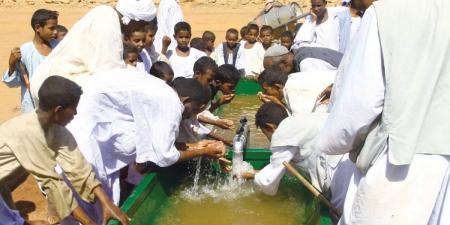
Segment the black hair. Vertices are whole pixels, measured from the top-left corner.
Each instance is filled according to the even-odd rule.
[[[239,72],[233,65],[228,64],[224,64],[220,66],[219,66],[216,73],[215,80],[217,80],[221,81],[222,85],[224,83],[230,83],[237,84],[239,81],[241,77],[240,73]]]
[[[138,27],[134,27],[126,29],[123,32],[123,36],[127,38],[130,38],[133,33],[136,32],[144,32],[145,34],[144,28],[145,26],[140,27],[142,26]]]
[[[33,30],[35,30],[35,26],[38,25],[42,26],[41,27],[45,26],[47,21],[52,19],[57,20],[59,15],[57,11],[53,11],[45,9],[38,9],[33,13],[31,21],[31,26]]]
[[[123,43],[123,49],[124,47],[123,54],[123,59],[125,59],[126,58],[128,54],[133,53],[137,53],[135,54],[139,55],[139,51],[137,47],[131,44],[127,43]]]
[[[209,87],[207,86],[203,86],[200,82],[195,79],[191,78],[177,77],[179,78],[177,78],[171,82],[171,85],[176,91],[180,97],[189,97],[191,101],[192,101],[198,104],[206,104],[210,101],[211,95],[211,91]]]
[[[243,26],[240,30],[240,34],[242,39],[246,37],[245,36],[248,32],[248,27],[247,26]]]
[[[158,29],[157,24],[155,23],[150,23],[146,25],[145,25],[143,29],[145,33],[146,32],[147,33],[148,32],[152,32],[156,33]]]
[[[178,32],[183,31],[187,31],[190,35],[191,33],[191,27],[189,23],[185,22],[181,21],[183,22],[178,22],[174,27],[174,32],[175,36]]]
[[[194,73],[198,72],[197,71],[201,73],[205,73],[208,70],[216,71],[218,67],[217,63],[211,58],[207,56],[203,56],[197,60],[194,64],[193,69]]]
[[[272,27],[267,25],[263,25],[260,30],[260,34],[261,33],[264,31],[270,31],[270,32],[272,35],[273,31]]]
[[[239,34],[238,30],[234,28],[229,28],[226,32],[226,34],[234,34],[238,36]]]
[[[76,107],[79,101],[82,91],[81,87],[74,82],[70,80],[60,76],[50,76],[43,82],[38,92],[39,102],[39,108],[44,111],[49,111],[53,109],[58,106],[62,106],[64,108],[72,106]]]
[[[250,30],[256,30],[258,35],[259,33],[259,26],[256,24],[250,24],[246,27],[248,28],[248,32],[250,32]]]
[[[293,41],[294,40],[294,36],[292,32],[290,31],[285,31],[281,34],[280,39],[284,37],[286,37]]]
[[[255,115],[255,125],[259,128],[265,127],[267,123],[268,124],[273,124],[277,126],[286,118],[289,116],[285,108],[282,106],[276,103],[272,102],[266,102],[260,107]]]
[[[284,73],[280,67],[276,66],[271,66],[263,71],[258,78],[258,82],[262,87],[264,83],[265,83],[271,86],[273,86],[277,84],[280,84],[284,86],[287,81],[288,77],[288,75]]]
[[[68,30],[65,26],[61,25],[58,24],[55,28],[57,32],[61,32],[66,33],[68,32]]]
[[[205,51],[206,49],[206,45],[202,38],[198,37],[195,37],[191,39],[190,43],[190,47],[194,48],[201,51]]]
[[[174,75],[174,73],[170,65],[165,62],[161,61],[156,61],[152,66],[150,70],[150,74],[156,77],[161,78],[165,75],[163,74],[169,74]]]
[[[205,41],[214,41],[216,38],[215,34],[213,32],[209,31],[205,31],[202,36],[202,39]]]

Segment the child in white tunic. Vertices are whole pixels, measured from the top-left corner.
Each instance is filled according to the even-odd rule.
[[[174,72],[174,78],[180,77],[191,78],[193,77],[193,67],[195,62],[201,57],[206,55],[205,53],[193,48],[189,48],[189,44],[191,37],[191,27],[188,23],[184,22],[178,22],[174,28],[175,38],[177,42],[177,47],[172,50],[167,51],[166,55]]]
[[[254,177],[254,183],[263,192],[270,195],[275,195],[282,177],[286,171],[282,163],[285,161],[290,162],[296,167],[307,174],[310,178],[313,185],[331,199],[331,201],[337,208],[342,208],[343,206],[349,180],[354,168],[354,164],[344,155],[328,156],[317,151],[312,147],[315,142],[315,138],[319,132],[328,115],[325,113],[312,113],[300,114],[289,116],[282,106],[272,102],[263,104],[256,114],[256,124],[271,142],[270,147],[272,154],[269,165],[265,166],[262,170],[246,173],[243,177],[250,178]],[[339,177],[334,175],[339,173]]]
[[[257,42],[257,38],[259,34],[259,27],[255,24],[249,24],[248,27],[248,32],[246,36],[246,42],[240,46],[240,50],[242,53],[242,57],[235,62],[240,65],[244,65],[245,75],[247,77],[257,77],[262,71],[264,69],[263,64],[265,50],[261,43]]]

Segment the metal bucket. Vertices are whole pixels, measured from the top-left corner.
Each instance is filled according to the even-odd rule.
[[[280,7],[273,7],[267,12],[254,19],[252,23],[254,23],[258,25],[258,26],[267,25],[271,26],[274,29],[285,25],[291,22],[297,18],[302,16],[304,14],[301,8],[297,3],[294,2]]]

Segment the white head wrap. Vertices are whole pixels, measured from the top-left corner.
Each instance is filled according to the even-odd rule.
[[[139,21],[141,20],[146,21],[152,21],[155,17],[157,12],[153,0],[118,0],[116,7],[117,11],[123,16],[122,19],[123,24],[126,25],[132,20]]]

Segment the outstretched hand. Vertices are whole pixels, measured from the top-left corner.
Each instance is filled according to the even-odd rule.
[[[264,94],[260,92],[257,95],[258,99],[264,103],[271,102],[273,102],[284,107],[284,104],[277,98],[273,96]]]

